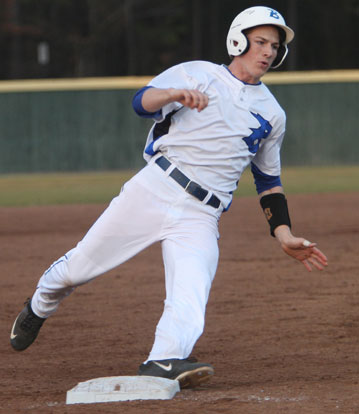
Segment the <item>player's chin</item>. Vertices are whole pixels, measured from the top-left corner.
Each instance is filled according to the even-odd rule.
[[[268,71],[270,67],[270,65],[268,64],[264,64],[258,63],[255,68],[253,72],[253,77],[258,80],[260,80],[262,76],[266,74]]]
[[[259,61],[257,67],[258,67],[258,71],[262,73],[262,75],[266,73],[270,68],[270,63],[269,63],[265,61]]]

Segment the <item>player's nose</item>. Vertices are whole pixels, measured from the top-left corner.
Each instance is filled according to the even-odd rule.
[[[267,43],[266,45],[265,43],[264,50],[264,55],[267,57],[272,57],[275,51],[271,44]]]

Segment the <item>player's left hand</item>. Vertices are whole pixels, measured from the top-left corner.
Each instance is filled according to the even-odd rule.
[[[316,247],[316,243],[312,243],[305,239],[293,236],[291,239],[281,242],[281,246],[284,252],[298,261],[302,262],[308,271],[312,271],[312,266],[319,270],[323,270],[328,264],[328,260],[326,256]]]
[[[312,271],[312,267],[322,271],[328,264],[328,260],[326,256],[316,247],[316,243],[313,243],[301,237],[297,237],[292,234],[290,229],[287,225],[282,225],[275,228],[274,233],[276,238],[279,242],[284,252],[295,259],[303,263],[308,271]]]

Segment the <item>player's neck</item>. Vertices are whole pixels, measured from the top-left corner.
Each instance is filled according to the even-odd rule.
[[[248,70],[246,66],[242,64],[241,63],[238,59],[234,58],[228,67],[228,69],[232,74],[235,77],[241,81],[247,84],[249,84],[258,85],[261,81],[261,76],[257,76],[253,74],[250,70]]]

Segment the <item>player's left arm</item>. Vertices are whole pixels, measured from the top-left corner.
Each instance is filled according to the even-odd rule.
[[[262,145],[257,152],[251,164],[251,168],[260,202],[262,208],[269,224],[271,235],[277,239],[284,252],[295,259],[303,263],[307,270],[311,271],[312,267],[322,270],[327,266],[327,257],[316,247],[316,243],[312,243],[302,237],[298,237],[294,236],[291,230],[291,222],[288,209],[288,204],[286,199],[281,181],[280,172],[280,150],[285,131],[285,115],[283,111],[278,113],[279,116],[272,122],[273,128],[269,137],[263,140]]]
[[[312,271],[312,266],[322,271],[328,263],[327,257],[316,247],[316,243],[310,242],[304,238],[294,236],[291,231],[291,224],[286,197],[284,194],[283,187],[280,185],[265,190],[259,194],[261,205],[270,227],[271,233],[279,242],[284,252],[295,259],[303,263],[308,271]]]

